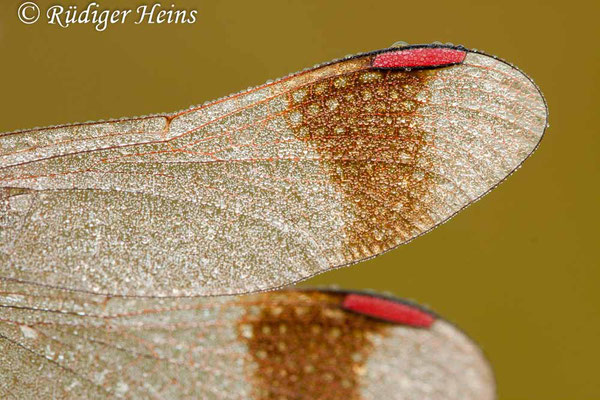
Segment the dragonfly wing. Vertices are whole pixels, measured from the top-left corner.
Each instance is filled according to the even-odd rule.
[[[0,392],[3,398],[149,398],[182,399],[186,398],[263,400],[287,397],[299,399],[403,399],[486,400],[495,398],[494,379],[488,364],[476,345],[452,325],[412,304],[368,294],[313,291],[286,291],[237,297],[157,299],[145,298],[110,298],[1,281],[2,293],[0,308]]]
[[[337,61],[195,108],[163,116],[17,132],[0,136],[0,277],[104,294],[165,296],[234,294],[277,288],[330,269],[364,260],[407,242],[442,223],[500,183],[534,151],[546,127],[547,110],[542,95],[529,78],[515,68],[493,57],[459,48],[443,46],[425,46],[375,52]]]

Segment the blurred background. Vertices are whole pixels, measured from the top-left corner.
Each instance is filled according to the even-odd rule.
[[[173,111],[220,97],[343,55],[387,47],[399,40],[411,43],[450,42],[486,51],[517,65],[538,83],[550,104],[550,127],[538,151],[519,171],[489,195],[431,233],[369,262],[325,274],[303,283],[310,286],[335,284],[345,288],[386,291],[424,303],[461,327],[482,345],[496,372],[500,400],[600,399],[598,371],[600,329],[599,184],[600,30],[597,23],[599,3],[571,1],[402,1],[249,1],[181,0],[163,1],[163,5],[199,10],[195,25],[134,25],[133,20],[98,33],[91,24],[64,28],[47,24],[44,18],[30,26],[18,21],[17,10],[23,1],[3,0],[0,5],[0,131]],[[141,0],[97,0],[104,8],[137,8]],[[87,6],[88,1],[68,0],[38,2],[42,11],[54,4]]]

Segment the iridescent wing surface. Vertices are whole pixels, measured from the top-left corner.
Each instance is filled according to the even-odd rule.
[[[495,384],[490,367],[477,346],[454,326],[422,308],[399,300],[367,294],[324,291],[286,291],[231,297],[160,298],[139,298],[109,297],[0,281],[0,397],[4,399],[55,398],[65,399],[108,398],[268,400],[273,399],[374,400],[379,399],[490,400],[495,398]]]
[[[388,49],[328,63],[208,104],[171,114],[0,134],[0,278],[102,294],[138,296],[188,296],[236,294],[278,288],[333,268],[358,262],[407,242],[441,224],[509,176],[535,150],[546,128],[547,109],[542,94],[530,79],[513,66],[488,55],[454,46],[430,45]]]

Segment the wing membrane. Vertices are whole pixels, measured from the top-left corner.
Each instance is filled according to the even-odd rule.
[[[437,226],[486,193],[515,170],[536,147],[546,127],[546,103],[535,85],[517,69],[490,56],[460,49],[462,62],[426,69],[384,68],[372,66],[378,53],[370,53],[320,66],[212,103],[173,114],[136,119],[65,126],[0,135],[0,277],[101,294],[140,296],[185,296],[235,294],[277,288],[324,271],[368,258],[407,242]],[[398,59],[389,48],[386,66]]]
[[[477,346],[453,326],[415,305],[373,295],[322,291],[286,291],[233,297],[193,298],[113,298],[41,287],[0,280],[0,393],[3,398],[160,398],[245,399],[264,400],[289,396],[299,399],[343,399],[416,398],[482,400],[494,398],[494,382],[490,369]],[[427,321],[426,328],[398,322],[387,322],[368,313],[408,317],[408,323],[418,316]],[[349,299],[359,300],[368,308],[355,311]]]

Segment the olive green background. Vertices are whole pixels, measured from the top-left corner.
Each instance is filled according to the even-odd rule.
[[[337,284],[346,288],[367,288],[390,292],[428,305],[463,328],[481,344],[496,370],[500,400],[600,399],[600,266],[598,250],[599,184],[600,31],[596,20],[600,7],[574,1],[375,1],[205,1],[175,0],[177,7],[198,9],[198,22],[193,25],[135,25],[133,16],[126,25],[112,26],[100,34],[90,25],[62,28],[48,25],[43,18],[34,25],[24,25],[17,19],[18,0],[2,0],[0,7],[0,132],[63,123],[173,111],[216,98],[346,54],[385,48],[399,39],[410,43],[451,42],[495,54],[515,64],[532,77],[544,92],[550,108],[550,127],[538,151],[507,182],[443,226],[405,246],[370,261],[316,277],[304,284]],[[134,8],[143,3],[136,0],[98,1],[103,7]],[[86,0],[37,1],[43,11],[51,4],[86,6]]]

